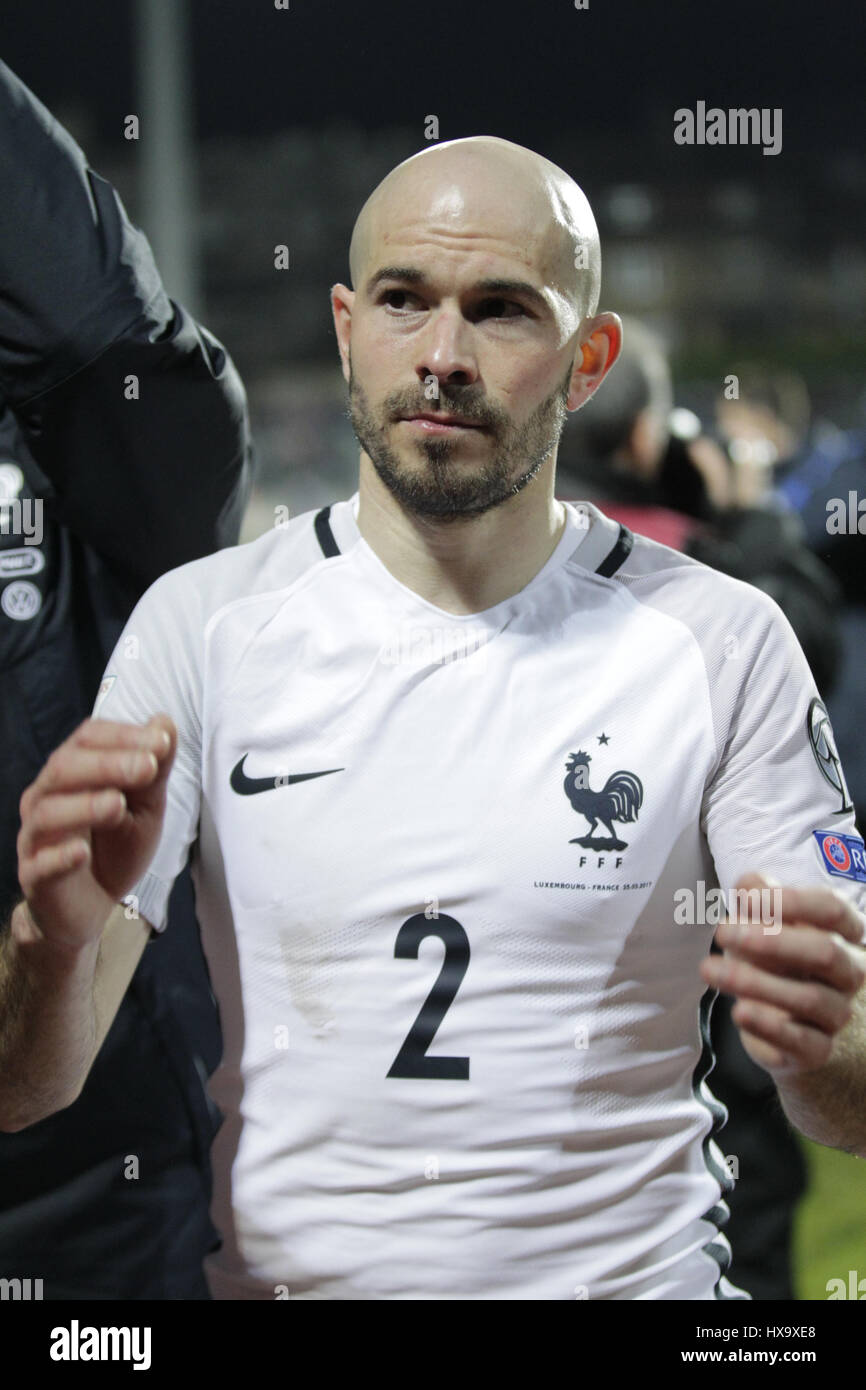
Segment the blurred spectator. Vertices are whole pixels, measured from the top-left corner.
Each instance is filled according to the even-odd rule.
[[[747,476],[766,503],[799,518],[807,545],[835,575],[843,595],[837,606],[841,650],[836,682],[823,689],[845,768],[846,778],[855,807],[866,805],[866,745],[862,737],[862,692],[866,670],[866,545],[860,528],[859,503],[863,501],[863,529],[866,533],[866,433],[861,430],[843,431],[827,420],[813,418],[808,388],[797,374],[754,362],[732,368],[737,380],[738,399],[717,401],[717,423],[737,473]]]
[[[642,324],[625,319],[622,356],[600,390],[569,421],[561,442],[558,470],[559,495],[597,501],[605,511],[638,531],[769,592],[790,620],[824,697],[831,691],[842,659],[838,610],[842,594],[829,571],[808,549],[797,517],[758,503],[769,494],[763,469],[739,471],[691,413],[672,409],[673,391],[668,358],[660,339]]]

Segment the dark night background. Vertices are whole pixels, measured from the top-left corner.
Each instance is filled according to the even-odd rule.
[[[292,0],[289,12],[276,11],[269,0],[192,0],[199,133],[205,135],[260,134],[296,123],[309,125],[343,119],[377,130],[437,110],[443,118],[442,139],[487,131],[539,147],[566,127],[574,132],[576,175],[598,135],[615,134],[623,141],[616,174],[632,178],[649,156],[656,167],[691,175],[682,149],[651,140],[658,114],[703,97],[710,105],[784,106],[788,169],[807,170],[810,161],[862,150],[864,18],[860,7],[789,0],[730,0],[723,5],[654,0],[591,0],[589,10],[576,12],[570,0],[544,0],[537,4],[464,3],[448,0],[430,6],[371,0]],[[49,0],[39,5],[6,5],[0,24],[4,58],[51,104],[85,103],[107,139],[131,104],[133,19],[130,4],[96,0]],[[713,155],[720,166],[738,155],[721,147]]]

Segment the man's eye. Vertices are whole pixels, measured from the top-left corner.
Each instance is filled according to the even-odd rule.
[[[481,302],[478,306],[477,312],[480,317],[501,318],[511,318],[526,314],[521,303],[501,298],[491,298]]]
[[[391,308],[398,310],[416,307],[418,303],[417,297],[404,290],[393,289],[385,291],[382,296],[382,302]],[[413,301],[412,305],[408,301]]]

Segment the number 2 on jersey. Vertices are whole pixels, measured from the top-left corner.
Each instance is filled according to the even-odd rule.
[[[468,967],[470,955],[469,939],[462,925],[446,913],[431,921],[422,913],[417,913],[403,923],[397,935],[394,953],[396,958],[417,960],[421,941],[431,935],[439,936],[445,947],[445,954],[439,974],[386,1076],[400,1078],[469,1080],[469,1058],[453,1056],[428,1056],[427,1051],[447,1011],[454,999]]]

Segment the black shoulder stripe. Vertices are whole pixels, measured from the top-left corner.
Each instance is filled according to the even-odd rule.
[[[316,514],[314,522],[315,530],[318,541],[324,555],[329,558],[336,556],[341,553],[334,537],[330,524],[330,506],[326,506]]]
[[[617,541],[607,556],[597,568],[595,572],[603,577],[611,577],[623,564],[631,552],[634,542],[634,537],[630,530],[621,523],[619,529],[619,535]]]

